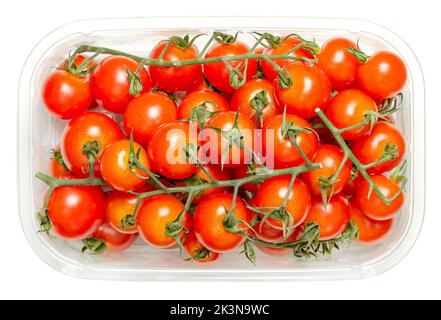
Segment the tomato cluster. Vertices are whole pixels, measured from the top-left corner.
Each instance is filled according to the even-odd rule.
[[[40,217],[43,224],[57,236],[69,240],[83,240],[85,250],[93,253],[120,252],[128,248],[139,234],[146,243],[159,248],[184,247],[191,260],[201,262],[213,261],[244,244],[247,256],[253,260],[250,242],[265,253],[278,256],[303,250],[312,226],[318,230],[317,241],[339,241],[350,224],[358,226],[358,240],[371,243],[379,241],[391,230],[394,217],[403,205],[401,166],[406,150],[404,137],[390,119],[395,109],[388,104],[404,87],[407,78],[405,63],[394,53],[382,51],[367,57],[351,39],[331,38],[321,46],[294,35],[282,37],[262,33],[258,45],[252,47],[230,35],[215,33],[201,52],[192,38],[175,36],[156,44],[147,60],[123,53],[108,55],[103,59],[76,52],[48,76],[42,91],[44,105],[52,115],[68,122],[50,161],[50,182]]]

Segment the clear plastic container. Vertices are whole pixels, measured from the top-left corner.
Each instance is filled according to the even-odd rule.
[[[417,59],[406,43],[395,34],[381,26],[365,21],[342,19],[235,17],[181,17],[177,18],[141,18],[81,21],[66,25],[52,32],[39,43],[30,55],[24,67],[20,81],[18,119],[19,126],[18,155],[19,199],[21,220],[25,234],[34,251],[48,264],[61,272],[82,278],[136,280],[222,280],[227,279],[250,280],[271,280],[294,279],[298,280],[363,278],[381,273],[395,265],[408,253],[418,236],[424,217],[425,160],[424,137],[424,86],[422,73]],[[35,171],[47,172],[49,150],[57,144],[65,123],[50,116],[43,106],[40,93],[42,84],[52,67],[58,65],[73,47],[84,43],[110,47],[143,55],[148,55],[148,51],[157,41],[175,35],[210,33],[215,30],[230,32],[242,31],[241,39],[252,42],[250,31],[267,31],[277,34],[299,33],[306,38],[313,38],[320,43],[331,36],[344,36],[355,40],[359,39],[363,50],[367,52],[384,49],[395,51],[405,60],[409,73],[408,83],[404,91],[404,100],[398,115],[398,124],[404,133],[408,149],[408,181],[404,206],[397,218],[392,232],[386,240],[374,246],[352,245],[323,258],[302,260],[291,257],[276,258],[257,253],[257,266],[253,266],[239,251],[225,255],[217,263],[209,265],[192,263],[181,260],[175,250],[158,250],[139,242],[123,254],[116,256],[93,256],[82,254],[79,249],[82,244],[50,238],[38,231],[39,225],[35,214],[40,206],[45,185],[34,177]]]

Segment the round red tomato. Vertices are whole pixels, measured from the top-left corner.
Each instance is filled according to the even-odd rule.
[[[101,61],[92,73],[90,82],[93,94],[98,105],[114,113],[123,113],[127,105],[134,97],[130,92],[130,88],[129,69],[133,74],[137,71],[141,64],[130,58],[122,56],[110,56]],[[143,67],[139,73],[140,84],[142,85],[142,92],[148,91],[151,87],[151,81],[147,70]]]
[[[52,225],[51,230],[59,237],[67,239],[83,239],[88,237],[95,232],[104,219],[104,211],[105,197],[103,192],[100,187],[94,186],[63,186],[55,188],[51,195],[47,206],[48,210],[47,213]]]
[[[207,63],[203,65],[204,74],[208,81],[217,89],[226,93],[231,93],[236,89],[231,86],[230,79],[230,74],[224,62],[215,62],[213,63]],[[250,49],[244,42],[236,41],[233,43],[216,43],[209,49],[205,55],[205,58],[209,59],[213,58],[229,56],[229,57],[242,55],[247,53]],[[239,68],[244,75],[245,73],[246,80],[250,80],[257,72],[257,60],[249,59],[246,66],[245,60],[229,61],[228,64],[234,69]],[[245,65],[246,67],[246,74],[245,71]]]
[[[137,229],[136,225],[123,227],[123,221],[127,215],[132,215],[136,207],[137,201],[137,196],[132,194],[119,191],[112,191],[106,199],[105,210],[106,221],[116,230],[121,233],[130,234],[137,233]]]
[[[241,179],[250,176],[250,169],[247,164],[236,168],[232,168],[231,171],[232,175],[234,179]],[[251,193],[255,194],[260,187],[262,183],[255,181],[247,183],[246,183],[241,186],[242,189]]]
[[[287,195],[291,180],[291,175],[287,175],[283,176],[273,177],[263,182],[255,197],[255,206],[268,213],[273,212],[277,214],[281,211],[279,210],[287,198],[285,206],[286,215],[279,217],[274,217],[270,216],[264,221],[274,228],[280,229],[284,230],[284,221],[285,223],[285,230],[289,230],[289,227],[294,228],[303,223],[309,211],[311,198],[309,189],[306,185],[300,178],[296,177],[290,193]],[[261,214],[262,219],[265,214]]]
[[[227,210],[231,209],[233,196],[230,194],[217,193],[204,197],[195,209],[193,221],[194,228],[197,238],[203,246],[212,251],[221,253],[231,251],[235,249],[242,244],[245,239],[243,235],[231,232],[225,228],[224,221],[227,215]],[[248,211],[242,199],[238,197],[233,213],[234,218],[247,222],[249,222],[249,218]],[[244,224],[240,223],[238,228],[247,228]]]
[[[197,262],[202,263],[212,262],[218,260],[221,255],[220,253],[213,252],[204,247],[198,240],[194,232],[190,231],[189,233],[185,235],[185,239],[183,243],[185,249],[187,253],[191,258],[192,260]]]
[[[323,240],[331,239],[339,236],[346,228],[350,220],[350,207],[348,199],[342,195],[335,195],[328,201],[326,207],[323,203],[321,197],[314,197],[312,200],[310,212],[305,222],[314,222],[320,227],[320,239]]]
[[[368,168],[367,171],[371,174],[377,174],[389,171],[396,167],[402,160],[406,149],[404,138],[398,129],[391,124],[384,122],[379,122],[374,127],[370,134],[351,143],[351,148],[354,154],[359,160],[363,164],[367,165],[383,159],[387,160]]]
[[[263,241],[275,243],[282,242],[284,237],[283,230],[274,228],[266,222],[259,221],[256,225],[253,226],[254,233],[251,234]]]
[[[149,92],[141,95],[131,101],[127,106],[124,112],[123,125],[127,135],[133,134],[133,139],[145,147],[148,145],[149,138],[159,125],[176,119],[176,106],[172,99],[161,93],[155,92]]]
[[[357,173],[356,177],[352,178],[352,180],[350,180],[344,189],[344,193],[349,196],[353,196],[355,195],[359,185],[364,179],[364,178],[361,174]]]
[[[231,110],[240,112],[249,118],[252,119],[257,127],[262,127],[264,123],[265,123],[278,112],[274,95],[274,89],[272,83],[263,79],[252,79],[233,93],[231,101]]]
[[[328,118],[333,124],[336,127],[340,129],[356,125],[361,123],[365,120],[367,116],[377,113],[378,110],[375,101],[370,97],[361,91],[354,89],[347,89],[349,90],[340,91],[331,101],[326,109],[325,113]],[[370,127],[371,127],[369,122],[368,124],[342,132],[342,137],[346,140],[355,140],[368,134]]]
[[[52,177],[56,178],[65,179],[71,179],[75,178],[75,175],[69,170],[64,162],[61,152],[58,147],[56,149],[52,150],[52,155],[49,162],[49,173]]]
[[[407,73],[406,66],[400,57],[391,52],[385,51],[380,51],[369,57],[365,63],[358,68],[357,77],[357,81],[360,88],[374,99],[385,99],[393,96],[399,93],[406,83],[407,77]]]
[[[71,120],[66,127],[63,132],[60,145],[62,156],[68,168],[77,176],[84,177],[88,175],[88,156],[84,153],[85,149],[96,149],[97,156],[95,159],[95,171],[99,176],[100,166],[100,159],[103,151],[107,146],[116,141],[123,138],[123,134],[117,123],[105,114],[94,112],[90,112],[79,116]]]
[[[169,67],[149,66],[149,70],[153,85],[164,91],[172,93],[176,91],[186,91],[194,85],[202,73],[202,66],[197,64],[180,67]],[[169,40],[162,40],[152,50],[150,54],[150,59],[158,59],[162,54],[164,49],[167,49],[161,58],[165,61],[177,62],[195,59],[199,54],[198,50],[195,45],[191,45],[187,42],[181,43],[177,41],[172,42],[167,48],[165,48],[169,42]]]
[[[396,181],[383,175],[375,175],[370,177],[373,182],[379,189],[384,196],[389,199],[395,196],[399,191],[399,195],[389,204],[385,204],[379,196],[375,192],[371,190],[369,183],[365,180],[361,182],[356,194],[356,199],[363,214],[372,219],[382,221],[391,219],[397,214],[403,205],[404,201],[404,197],[399,185]]]
[[[290,87],[286,88],[282,87],[278,80],[275,86],[275,93],[278,103],[281,108],[286,108],[287,113],[294,114],[309,120],[316,115],[315,109],[318,108],[323,109],[328,102],[331,96],[331,85],[327,77],[318,67],[310,65],[306,63],[297,61],[295,62],[291,62],[285,65],[286,71],[290,75],[292,83]]]
[[[275,256],[286,256],[293,253],[293,249],[287,248],[279,248],[257,244],[256,246],[259,250],[268,255]],[[301,228],[300,227],[295,229],[291,235],[286,238],[286,239],[279,242],[277,243],[287,243],[295,241],[299,239],[300,232]]]
[[[339,90],[345,89],[352,86],[356,80],[357,70],[361,63],[355,56],[348,52],[348,49],[356,49],[357,45],[351,40],[343,38],[332,38],[324,43],[318,56],[318,65],[327,75],[334,89]]]
[[[121,233],[116,230],[110,225],[105,222],[100,225],[96,231],[92,234],[91,238],[85,239],[83,242],[86,244],[84,249],[91,250],[92,253],[103,253],[107,254],[118,253],[122,252],[129,248],[135,241],[138,235],[134,234],[127,234]],[[96,248],[97,244],[96,243],[97,240],[102,241],[101,247]],[[99,250],[98,252],[95,250]]]

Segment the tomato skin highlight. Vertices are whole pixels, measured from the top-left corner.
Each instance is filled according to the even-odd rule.
[[[64,130],[61,139],[60,148],[63,159],[70,170],[79,177],[84,177],[88,176],[88,159],[82,150],[85,144],[89,142],[97,141],[99,145],[99,151],[98,156],[95,160],[94,165],[95,173],[98,177],[100,174],[100,160],[103,150],[112,143],[123,138],[123,133],[115,121],[108,116],[104,114],[96,112],[88,112],[72,119],[67,125]]]
[[[95,232],[104,219],[104,211],[105,197],[103,192],[100,187],[94,186],[60,186],[55,189],[51,195],[48,204],[48,216],[52,224],[51,230],[60,238],[72,240],[83,239],[88,237]]]
[[[44,103],[48,111],[53,115],[64,120],[71,119],[85,112],[92,104],[93,99],[89,84],[87,79],[81,78],[74,75],[65,70],[57,70],[51,74],[50,74],[43,85],[42,94]]]
[[[126,250],[135,242],[137,238],[137,234],[127,234],[121,233],[113,228],[110,224],[105,222],[100,225],[96,231],[92,234],[92,238],[101,239],[106,245],[106,249],[104,253],[107,254],[111,254],[118,253],[122,252]]]
[[[138,232],[136,225],[128,228],[122,228],[121,222],[125,216],[129,214],[133,214],[137,203],[137,196],[132,194],[119,191],[112,191],[106,199],[105,208],[105,215],[107,223],[120,233],[127,234],[134,234]]]
[[[91,75],[90,82],[93,94],[98,105],[111,112],[118,113],[123,113],[127,105],[134,97],[129,93],[130,85],[128,77],[128,69],[134,73],[136,72],[140,65],[134,60],[130,58],[122,56],[110,56],[100,62]],[[151,89],[151,82],[150,77],[146,69],[142,68],[139,76],[143,89],[143,93]]]
[[[377,194],[373,190],[370,194],[370,184],[366,181],[362,181],[360,184],[355,197],[360,208],[364,215],[371,219],[381,221],[392,219],[400,210],[402,208],[404,201],[404,197],[402,191],[401,193],[399,184],[393,180],[383,175],[373,175],[371,178],[373,182],[379,189],[386,198],[391,198],[399,192],[399,196],[392,201],[389,205],[385,204]]]
[[[127,136],[133,135],[133,139],[144,147],[146,147],[151,136],[160,125],[176,119],[176,106],[172,99],[161,93],[155,92],[148,92],[137,97],[130,102],[124,112],[123,125]]]

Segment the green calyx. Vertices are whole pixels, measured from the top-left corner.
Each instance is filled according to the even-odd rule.
[[[89,253],[93,255],[96,255],[104,253],[107,250],[107,246],[105,242],[101,239],[100,239],[92,237],[82,240],[82,241],[84,245],[82,249],[82,253],[88,252]]]
[[[213,36],[215,41],[221,44],[232,44],[236,42],[239,32],[238,32],[234,35],[230,35],[225,33],[219,32],[214,32]]]
[[[249,103],[251,107],[252,111],[251,117],[257,116],[256,117],[256,122],[260,124],[260,126],[263,126],[264,117],[263,110],[264,110],[266,106],[270,104],[270,102],[268,98],[268,94],[266,90],[262,90],[256,94],[250,101]]]

